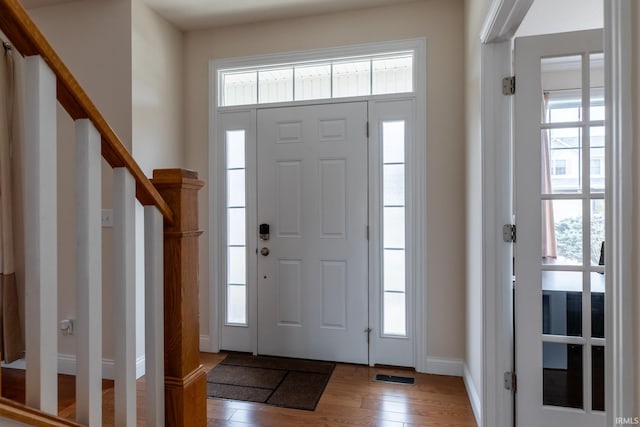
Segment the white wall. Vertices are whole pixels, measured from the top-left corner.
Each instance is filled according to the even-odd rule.
[[[214,59],[303,50],[388,40],[427,37],[427,118],[427,157],[425,161],[428,183],[427,229],[428,237],[427,271],[428,325],[428,353],[430,357],[462,360],[464,356],[465,312],[463,308],[464,300],[465,217],[464,128],[462,124],[464,107],[464,86],[458,83],[464,80],[464,13],[462,0],[425,0],[393,6],[330,14],[191,32],[186,36],[186,97],[186,159],[187,167],[197,170],[208,185],[217,185],[208,179],[209,108],[208,99],[208,61]],[[209,334],[209,288],[207,234],[209,203],[206,188],[200,194],[199,222],[205,230],[200,247],[200,306],[201,334]]]
[[[183,34],[140,0],[132,0],[132,91],[131,95],[132,109],[133,156],[147,176],[151,177],[154,169],[182,167],[183,163],[184,104],[183,89],[184,85]],[[142,206],[136,203],[136,234],[137,284],[136,288],[137,312],[137,358],[144,356],[144,214]]]
[[[587,29],[602,28],[604,24],[604,11],[603,0],[535,0],[525,18],[516,32],[516,37],[583,30]]]
[[[465,362],[470,381],[467,377],[467,384],[474,388],[479,402],[483,402],[483,344],[484,340],[483,329],[483,248],[482,229],[483,195],[482,188],[483,176],[481,146],[482,139],[481,116],[481,53],[480,30],[492,0],[466,0],[466,7],[466,119],[466,241],[466,343]],[[481,416],[476,407],[476,417]],[[470,390],[471,396],[474,390]]]

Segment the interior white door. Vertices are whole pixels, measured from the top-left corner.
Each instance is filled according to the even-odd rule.
[[[587,427],[605,425],[604,388],[604,267],[601,252],[604,242],[604,102],[603,87],[604,81],[603,34],[601,30],[518,38],[515,42],[517,88],[515,99],[515,203],[518,236],[516,244],[515,333],[516,368],[518,379],[516,398],[517,426],[539,426]]]
[[[366,133],[367,103],[338,104],[264,109],[258,111],[257,142],[258,162],[258,224],[269,224],[269,240],[258,240],[258,353],[263,354],[358,363],[368,363],[368,344],[367,214],[367,138]]]

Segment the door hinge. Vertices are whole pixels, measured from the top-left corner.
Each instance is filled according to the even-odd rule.
[[[369,240],[369,227],[367,224],[366,229],[366,239]]]
[[[365,132],[366,138],[369,138],[370,134],[369,126],[369,122],[367,121],[365,124]]]
[[[510,371],[508,371],[504,373],[504,387],[506,390],[510,390],[514,393],[518,392],[517,391],[517,377],[515,373]]]
[[[507,243],[515,243],[516,241],[516,225],[512,224],[505,224],[503,227],[503,241]]]
[[[370,337],[372,330],[373,329],[369,327],[364,330],[364,331],[367,335],[367,344],[371,343],[370,342]]]
[[[511,77],[507,77],[503,78],[502,85],[502,91],[503,95],[509,96],[510,95],[514,95],[516,90],[516,77],[514,76],[509,76]]]

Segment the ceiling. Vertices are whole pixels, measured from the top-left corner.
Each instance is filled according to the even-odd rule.
[[[238,24],[265,21],[276,19],[297,17],[342,11],[405,3],[416,0],[143,0],[154,10],[181,29],[186,31]],[[24,7],[31,8],[47,6],[78,0],[23,0]],[[110,1],[108,0],[79,0],[81,1]]]

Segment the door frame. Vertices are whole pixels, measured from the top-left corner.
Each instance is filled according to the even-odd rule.
[[[225,192],[216,182],[224,182],[223,151],[218,140],[218,116],[220,112],[247,112],[265,108],[365,101],[369,103],[369,121],[375,114],[370,109],[378,102],[411,99],[415,102],[415,118],[424,118],[427,114],[427,40],[423,38],[409,39],[294,52],[277,53],[247,57],[213,60],[209,61],[209,181],[213,184],[208,186],[209,206],[209,216],[207,220],[210,232],[208,241],[209,257],[209,336],[200,336],[200,351],[218,352],[220,348],[221,324],[220,286],[221,256],[220,240],[224,233],[224,219],[216,208]],[[233,107],[218,107],[218,70],[224,68],[248,67],[363,55],[368,55],[403,50],[414,50],[414,84],[413,93],[368,96],[241,106]],[[411,195],[414,207],[412,233],[415,239],[413,259],[422,261],[414,263],[415,268],[411,275],[414,297],[411,303],[420,309],[409,308],[413,314],[413,341],[415,369],[419,372],[428,372],[427,337],[422,331],[427,331],[427,274],[425,262],[428,247],[425,223],[427,200],[426,191],[419,191],[427,188],[426,167],[414,167],[407,179],[415,183],[415,190]],[[423,159],[426,165],[427,127],[426,119],[414,120],[414,143],[406,156],[416,159]],[[369,301],[372,301],[376,287],[369,275]],[[379,319],[370,319],[370,325],[380,324]],[[254,304],[249,300],[249,308]],[[378,232],[371,228],[372,233]]]
[[[493,0],[485,19],[480,38],[481,46],[482,147],[483,193],[483,380],[479,426],[505,427],[514,425],[512,393],[503,387],[503,373],[513,371],[513,311],[511,266],[513,245],[502,243],[502,224],[512,223],[512,157],[513,149],[511,137],[513,110],[512,99],[502,95],[501,79],[513,73],[513,58],[512,43],[515,33],[534,0]],[[632,78],[631,49],[632,25],[631,0],[605,0],[604,5],[606,111],[607,141],[607,185],[606,205],[608,222],[605,239],[616,243],[606,247],[607,270],[606,285],[606,331],[608,348],[617,350],[607,352],[605,363],[605,388],[608,423],[613,424],[614,416],[633,416],[635,397],[634,341],[623,338],[633,336],[633,290],[631,286],[633,275],[631,258],[633,243],[633,222],[631,216],[623,213],[632,211],[635,187],[632,178],[632,157],[633,139],[631,97]]]

